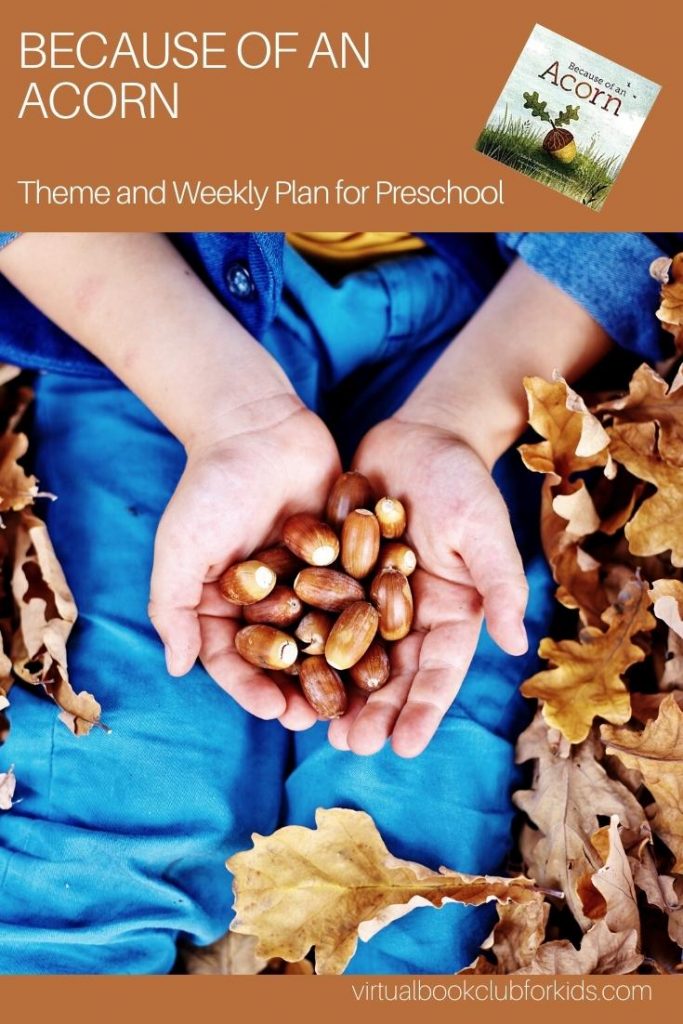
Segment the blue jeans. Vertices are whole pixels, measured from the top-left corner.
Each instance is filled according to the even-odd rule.
[[[411,762],[397,758],[388,746],[370,759],[330,748],[324,724],[301,734],[288,734],[278,723],[258,721],[239,709],[198,666],[183,680],[170,679],[146,609],[155,527],[185,463],[181,446],[121,384],[48,374],[38,377],[33,445],[40,485],[60,498],[42,511],[81,612],[69,651],[74,685],[96,693],[111,731],[76,740],[57,719],[54,704],[19,685],[12,692],[12,732],[0,764],[15,763],[21,802],[0,818],[0,971],[7,973],[164,973],[172,967],[179,938],[207,944],[227,930],[231,915],[231,879],[223,864],[227,856],[250,845],[251,832],[268,833],[287,822],[312,826],[316,807],[359,807],[372,814],[392,853],[438,867],[441,863],[469,873],[500,870],[510,841],[515,738],[528,713],[517,686],[534,669],[534,655],[516,659],[501,654],[484,632],[465,684],[427,752]],[[398,258],[330,284],[294,253],[287,252],[285,297],[278,321],[263,343],[276,355],[307,402],[323,412],[348,452],[371,423],[393,412],[474,308],[474,298],[434,254]],[[360,947],[349,968],[355,972],[452,972],[470,961],[489,927],[491,912],[450,905],[439,911],[420,908]],[[531,585],[528,625],[532,653],[550,612],[550,580],[538,546],[536,485],[512,452],[500,460],[495,472],[509,504]]]

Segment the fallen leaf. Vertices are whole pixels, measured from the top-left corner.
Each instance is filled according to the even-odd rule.
[[[10,810],[13,804],[13,799],[16,787],[16,777],[14,773],[13,765],[5,772],[0,774],[0,811]]]
[[[442,868],[438,873],[412,862],[401,860],[390,855],[371,817],[363,812],[336,808],[316,811],[316,829],[288,825],[267,837],[253,834],[253,849],[233,855],[226,864],[234,876],[235,910],[231,931],[258,937],[256,955],[263,958],[280,957],[293,963],[304,959],[311,947],[315,947],[317,974],[340,974],[353,955],[359,937],[366,941],[384,926],[418,906],[439,906],[453,901],[475,906],[492,900],[528,903],[535,898],[533,882],[525,878],[507,879],[465,875]]]
[[[622,590],[619,603],[610,607],[601,617],[606,630],[591,626],[585,627],[581,632],[579,641],[544,638],[539,647],[539,655],[555,666],[534,675],[521,686],[524,696],[543,700],[543,714],[548,724],[559,729],[570,742],[579,743],[585,740],[596,717],[602,717],[615,724],[626,723],[631,715],[629,694],[622,677],[629,667],[645,658],[644,650],[632,641],[636,634],[653,629],[656,622],[648,610],[650,600],[646,583],[634,578]]]
[[[655,801],[656,810],[652,821],[653,829],[675,855],[674,873],[683,873],[683,713],[672,695],[668,694],[662,702],[656,719],[647,723],[642,731],[608,726],[601,727],[601,734],[607,753],[615,756],[627,766],[638,770]]]
[[[26,454],[28,447],[28,440],[26,435],[9,432],[0,436],[0,512],[18,511],[33,503],[38,491],[38,485],[35,477],[27,474],[17,461]]]
[[[573,746],[552,741],[552,734],[539,711],[530,725],[518,740],[516,759],[520,764],[533,759],[535,763],[532,789],[516,791],[513,802],[525,813],[538,830],[533,841],[528,837],[524,852],[527,871],[543,887],[562,890],[571,911],[585,930],[591,922],[584,913],[577,889],[580,879],[587,873],[593,874],[602,864],[590,840],[599,827],[598,816],[616,816],[631,828],[637,828],[644,819],[643,809],[633,795],[619,782],[609,777],[599,761],[601,746],[594,732],[581,744]]]
[[[634,930],[630,932],[612,932],[603,918],[590,928],[584,935],[579,950],[568,940],[551,941],[541,945],[532,963],[513,972],[518,975],[595,974],[628,974],[636,970],[643,961],[643,956],[638,951],[638,933]]]
[[[540,946],[544,940],[547,921],[550,907],[541,893],[537,893],[534,899],[525,904],[498,904],[497,911],[499,919],[489,939],[482,944],[482,949],[491,953],[495,959],[494,964],[486,956],[479,956],[471,966],[458,973],[467,975],[490,974],[510,974],[532,963]]]
[[[629,932],[634,929],[640,935],[640,921],[635,888],[629,861],[620,836],[618,816],[612,815],[610,825],[606,830],[608,837],[608,848],[602,865],[593,875],[591,881],[592,887],[601,894],[605,910],[601,915],[612,932]],[[592,844],[596,848],[595,836]]]
[[[678,386],[669,388],[666,382],[656,371],[646,364],[642,364],[634,373],[630,383],[628,395],[612,401],[603,403],[597,407],[597,411],[608,412],[618,421],[636,423],[657,423],[659,427],[657,444],[660,455],[668,462],[675,465],[683,465],[683,389]]]
[[[610,449],[615,460],[624,466],[631,474],[657,487],[655,494],[645,499],[624,529],[630,551],[637,556],[655,555],[670,550],[673,566],[683,566],[683,469],[662,460],[654,450],[654,424],[624,424],[610,429],[611,441]]]
[[[671,261],[668,271],[668,279],[662,282],[660,307],[656,312],[656,317],[662,322],[662,326],[673,335],[677,347],[679,351],[683,342],[683,254],[679,253]],[[660,263],[657,267],[659,275],[658,279],[662,281],[663,273],[663,267]]]
[[[674,579],[660,579],[653,581],[650,593],[653,604],[653,613],[670,627],[678,636],[683,638],[683,619],[680,614],[683,607],[683,583]]]

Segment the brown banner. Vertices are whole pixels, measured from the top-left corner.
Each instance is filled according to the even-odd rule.
[[[680,1015],[680,978],[653,977],[566,977],[562,976],[468,977],[459,976],[311,978],[267,977],[199,977],[97,978],[93,977],[11,978],[3,980],[3,1012],[17,1020],[49,1020],[58,1024],[119,1024],[123,1018],[133,1022],[161,1020],[166,1024],[185,1024],[189,1020],[201,1020],[202,1024],[227,1021],[246,1022],[258,1019],[293,1019],[304,1024],[345,1022],[383,1024],[400,1024],[420,1019],[475,1022],[479,1024],[522,1021],[526,1024],[575,1024],[576,1020],[639,1024],[644,1020],[676,1018]]]
[[[681,159],[679,66],[682,16],[678,7],[648,7],[630,14],[624,6],[577,0],[571,4],[456,3],[439,0],[404,6],[388,0],[348,0],[343,4],[269,0],[240,5],[208,0],[196,4],[123,2],[96,6],[84,0],[4,5],[0,49],[3,158],[0,164],[0,224],[4,229],[177,230],[358,228],[464,230],[670,230],[681,205],[675,184]],[[528,35],[536,21],[662,85],[662,91],[602,212],[596,213],[475,152],[473,145]],[[206,33],[204,62],[228,67],[136,69],[131,60],[92,71],[70,64],[106,62],[122,32],[128,32],[139,53],[141,33],[149,33],[153,64],[164,33]],[[418,204],[412,191],[450,183],[463,191],[464,199],[452,205]],[[41,49],[36,36],[28,36],[21,69],[21,32],[56,36],[52,67],[40,67]],[[123,206],[113,197],[121,186],[138,186],[137,201]],[[335,58],[319,55],[322,31]],[[260,210],[253,192],[270,186]],[[74,52],[82,33],[89,33],[80,52]],[[377,181],[391,185],[377,196]],[[181,62],[191,63],[189,52],[180,51]]]

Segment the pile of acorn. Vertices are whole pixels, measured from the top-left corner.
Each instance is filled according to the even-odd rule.
[[[418,565],[415,553],[402,539],[406,529],[406,512],[400,500],[386,496],[374,503],[369,481],[360,473],[347,472],[335,482],[327,502],[325,522],[306,512],[293,515],[283,523],[282,544],[255,553],[250,559],[232,566],[220,578],[220,592],[227,601],[241,606],[245,625],[235,636],[235,647],[244,660],[262,669],[298,676],[303,693],[320,718],[331,719],[344,715],[348,701],[344,674],[359,690],[370,694],[385,685],[391,676],[386,644],[402,639],[410,632],[413,619],[413,599],[408,578]]]

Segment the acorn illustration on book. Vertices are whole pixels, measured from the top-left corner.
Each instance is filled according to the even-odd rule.
[[[543,148],[549,155],[563,163],[569,164],[575,159],[577,152],[574,136],[564,126],[579,119],[579,107],[570,105],[553,119],[547,110],[547,102],[540,100],[538,91],[532,93],[524,92],[524,108],[530,110],[533,117],[538,117],[543,121],[550,123],[552,127],[543,140]]]

